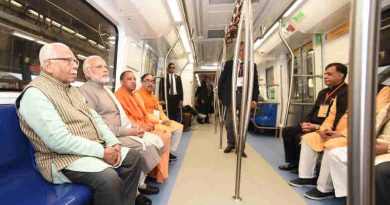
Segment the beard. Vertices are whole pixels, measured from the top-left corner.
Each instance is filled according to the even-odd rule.
[[[108,77],[102,77],[96,80],[97,82],[105,84],[106,83],[110,82],[110,78]]]

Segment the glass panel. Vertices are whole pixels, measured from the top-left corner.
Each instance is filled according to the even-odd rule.
[[[8,1],[0,1],[0,45],[0,91],[21,90],[35,76],[39,75],[40,70],[39,53],[40,48],[45,44],[49,42],[60,42],[69,46],[80,62],[80,68],[81,68],[85,57],[91,55],[98,55],[104,58],[107,62],[110,68],[115,68],[115,58],[117,30],[115,26],[87,3],[84,1],[60,0],[43,1],[39,0],[17,0],[18,4],[12,3]],[[86,80],[81,69],[79,69],[77,81],[82,82]],[[109,69],[110,78],[113,79],[115,69]],[[107,84],[113,86],[113,80]]]
[[[267,99],[271,100],[276,98],[276,87],[271,85],[275,84],[274,72],[274,68],[273,66],[266,69],[266,85],[267,95]]]

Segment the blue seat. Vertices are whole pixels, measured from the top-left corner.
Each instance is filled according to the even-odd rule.
[[[92,194],[91,189],[83,185],[75,184],[69,184],[55,185],[46,181],[34,167],[34,159],[31,145],[27,138],[22,132],[19,125],[19,120],[14,105],[0,105],[0,181],[0,204],[36,205],[80,205],[91,204],[91,200]]]
[[[266,127],[275,127],[276,125],[277,108],[277,104],[262,104],[262,106],[260,108],[260,112],[257,116],[256,114],[255,121],[256,125]]]

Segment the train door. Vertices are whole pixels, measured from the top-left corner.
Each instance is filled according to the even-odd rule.
[[[291,55],[288,55],[289,66],[289,70],[293,69],[292,75],[293,75],[291,102],[290,107],[288,114],[288,119],[287,126],[295,125],[302,121],[305,116],[309,113],[315,102],[316,94],[322,88],[317,88],[318,82],[322,82],[322,75],[317,75],[315,67],[315,54],[313,49],[313,45],[312,41],[308,42],[308,43],[293,51],[294,55],[294,68],[290,68],[291,62]]]

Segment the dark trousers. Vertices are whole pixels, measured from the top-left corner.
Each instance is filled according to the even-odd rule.
[[[232,110],[231,105],[225,105],[226,107],[226,111],[224,120],[227,134],[227,142],[228,146],[232,146],[235,147],[236,145],[236,138],[234,132],[233,119],[232,114]],[[238,113],[237,114],[237,126],[239,123],[239,109],[237,109]],[[245,150],[245,141],[243,145],[243,150]]]
[[[376,196],[376,205],[389,205],[390,203],[389,186],[390,188],[390,162],[384,162],[375,166],[375,176]]]
[[[284,146],[285,155],[285,159],[287,163],[298,165],[299,163],[300,151],[301,147],[300,146],[301,137],[304,133],[305,134],[302,130],[300,126],[290,126],[292,127],[287,127],[283,129],[282,133]]]
[[[118,174],[116,172],[113,168],[108,168],[100,172],[80,172],[68,170],[62,170],[63,174],[73,182],[86,185],[93,190],[93,205],[104,205],[108,204],[113,205],[134,205],[137,192],[137,190],[141,169],[141,156],[137,151],[133,150],[129,150],[128,154],[123,161]]]
[[[170,120],[173,120],[178,121],[177,117],[179,110],[179,104],[180,100],[178,95],[168,95],[168,116]]]

